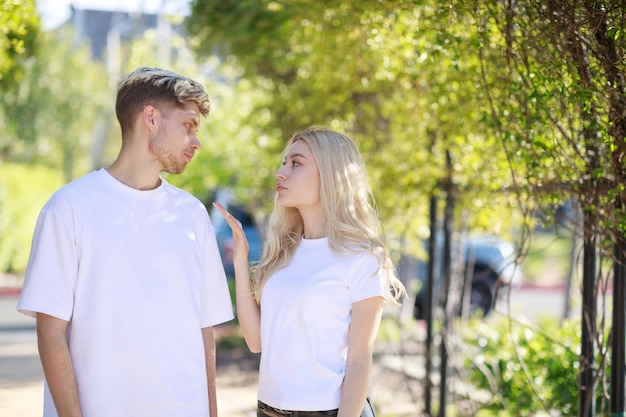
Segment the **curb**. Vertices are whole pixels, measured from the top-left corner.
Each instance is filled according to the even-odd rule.
[[[568,286],[564,283],[546,284],[525,283],[516,288],[523,290],[540,291],[566,291]],[[614,289],[612,283],[610,283],[605,287],[603,292],[610,292]],[[573,285],[574,290],[578,287]]]
[[[21,291],[21,287],[0,287],[0,296],[14,296],[16,297],[20,295]]]
[[[561,291],[566,289],[566,284],[562,283],[546,284],[526,283],[522,283],[518,288],[522,290],[538,290],[557,291]]]
[[[0,273],[0,296],[19,296],[21,292],[23,281],[23,275],[16,274],[10,273]]]

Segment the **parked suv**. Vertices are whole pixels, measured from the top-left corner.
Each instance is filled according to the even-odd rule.
[[[216,201],[220,202],[231,214],[241,222],[249,244],[249,250],[248,259],[250,264],[256,263],[261,258],[263,246],[263,241],[259,230],[252,214],[247,211],[244,207],[236,203],[230,193],[223,191],[217,193],[216,197]],[[225,272],[228,277],[234,277],[233,256],[233,243],[232,232],[229,225],[221,214],[215,207],[211,206],[210,217],[215,230],[218,247],[222,260]]]
[[[501,238],[493,236],[469,237],[464,243],[465,249],[463,263],[464,267],[463,276],[471,276],[469,308],[471,314],[478,313],[486,316],[492,311],[498,287],[506,287],[519,283],[521,279],[520,267],[515,263],[515,248],[512,243]],[[415,298],[413,314],[416,319],[424,319],[426,278],[426,263],[418,260],[418,272],[417,277],[421,282],[421,286]],[[437,306],[441,284],[441,267],[436,267],[435,272],[433,294],[433,303]],[[441,260],[441,246],[438,245],[436,259]],[[462,307],[465,295],[462,290],[460,303]],[[457,311],[461,312],[460,305]]]

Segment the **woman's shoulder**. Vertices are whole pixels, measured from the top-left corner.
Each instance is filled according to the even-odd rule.
[[[351,268],[366,268],[369,266],[374,267],[377,269],[380,263],[380,258],[378,254],[374,251],[366,248],[357,247],[353,247],[341,255],[346,265]]]

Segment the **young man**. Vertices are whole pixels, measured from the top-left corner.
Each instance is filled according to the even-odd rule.
[[[200,147],[197,133],[201,117],[209,114],[210,104],[208,95],[199,83],[172,72],[155,68],[139,68],[119,82],[115,112],[121,127],[122,143],[118,157],[111,166],[93,172],[59,189],[44,206],[39,217],[18,310],[36,317],[39,349],[45,377],[44,416],[186,417],[217,416],[215,381],[215,342],[212,326],[233,319],[232,305],[214,233],[206,209],[198,199],[168,183],[160,176],[161,172],[181,173]]]

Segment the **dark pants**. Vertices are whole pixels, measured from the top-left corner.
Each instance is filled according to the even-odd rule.
[[[296,411],[276,409],[258,400],[257,417],[329,417],[327,416],[336,417],[338,413],[338,409],[323,411]],[[375,417],[374,410],[368,397],[360,417]]]

